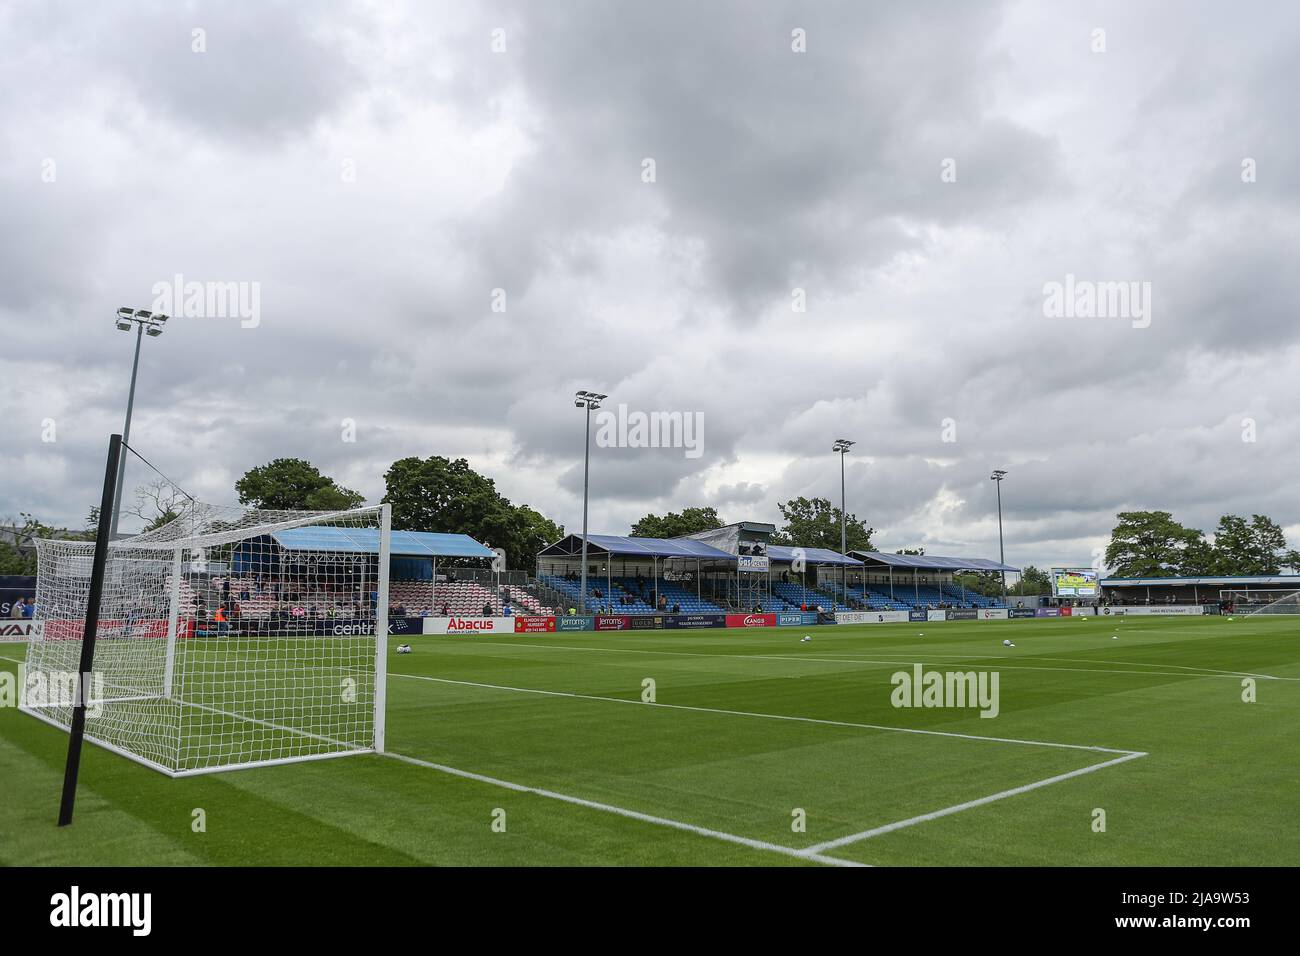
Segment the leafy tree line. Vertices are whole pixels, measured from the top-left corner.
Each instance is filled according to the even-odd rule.
[[[493,480],[475,472],[464,458],[453,460],[439,455],[422,459],[412,456],[395,461],[385,474],[386,493],[381,501],[391,504],[393,526],[406,530],[465,534],[505,552],[509,569],[530,569],[539,550],[563,536],[563,528],[527,505],[515,505],[497,491]],[[235,484],[241,504],[261,508],[293,510],[342,510],[364,504],[364,496],[343,486],[304,459],[282,458],[250,470]]]
[[[778,504],[784,525],[772,537],[772,543],[780,545],[827,548],[838,552],[840,548],[840,509],[832,506],[829,499],[799,497]],[[681,512],[662,515],[648,514],[632,525],[630,536],[643,537],[671,538],[723,527],[724,523],[713,507],[690,507]],[[876,550],[871,542],[873,530],[853,514],[848,514],[846,522],[846,546],[848,550]]]
[[[1208,575],[1223,576],[1267,575],[1278,574],[1285,568],[1300,570],[1300,553],[1288,546],[1282,529],[1267,516],[1255,514],[1248,520],[1235,514],[1220,517],[1211,541],[1201,530],[1183,526],[1168,511],[1135,511],[1119,513],[1104,560],[1115,577],[1162,577]]]

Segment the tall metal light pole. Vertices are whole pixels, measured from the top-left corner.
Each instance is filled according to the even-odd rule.
[[[600,402],[609,396],[602,394],[581,390],[575,393],[575,406],[586,410],[585,419],[583,509],[581,564],[581,578],[579,604],[579,613],[585,615],[587,592],[588,554],[588,507],[589,485],[590,433],[591,411],[600,407]]]
[[[1007,474],[1007,470],[995,469],[989,479],[995,481],[997,489],[999,536],[999,544],[1000,564],[1005,565],[1005,559],[1003,538],[1002,511],[1000,491],[1001,482]],[[1005,567],[1001,571],[1002,593],[1004,606],[1008,605]]]
[[[841,555],[846,556],[846,516],[845,493],[845,456],[856,442],[842,438],[834,440],[833,451],[840,454],[841,460]],[[847,589],[847,563],[842,568],[842,579],[843,589],[846,605],[848,600]]]
[[[145,333],[154,338],[161,334],[168,315],[123,307],[117,310],[115,324],[117,329],[130,332],[134,326],[137,336],[135,346],[128,401],[122,439],[123,448],[118,466],[111,520],[110,539],[117,537],[125,469],[126,447],[130,440],[130,430],[142,338]]]

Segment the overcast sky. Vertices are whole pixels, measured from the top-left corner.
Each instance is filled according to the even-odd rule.
[[[259,308],[179,316],[143,347],[132,444],[200,499],[231,503],[241,473],[276,456],[301,456],[378,502],[387,465],[403,455],[465,457],[510,497],[580,530],[583,431],[574,389],[608,392],[608,406],[703,415],[701,450],[593,447],[591,530],[622,533],[643,514],[713,504],[726,520],[779,521],[777,503],[798,495],[840,497],[835,437],[857,440],[847,466],[847,506],[875,528],[878,547],[996,558],[998,542],[992,467],[1002,467],[1008,562],[1088,565],[1122,509],[1160,508],[1209,531],[1222,513],[1269,513],[1300,545],[1300,366],[1300,128],[1296,120],[1300,7],[1292,3],[657,2],[435,3],[38,3],[0,6],[0,415],[0,512],[80,527],[99,494],[108,435],[122,426],[133,341],[111,322],[117,306],[152,307],[161,283],[235,283]],[[1122,315],[1051,315],[1045,286],[1149,282],[1150,298]],[[151,477],[133,466],[127,487]]]

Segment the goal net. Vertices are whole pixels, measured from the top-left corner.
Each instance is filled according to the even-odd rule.
[[[178,776],[383,750],[386,636],[387,604],[390,527],[388,505],[334,512],[286,512],[191,504],[174,520],[154,530],[109,544],[91,673],[80,677],[87,702],[85,738],[165,773]],[[71,724],[95,543],[41,539],[39,543],[34,635],[28,644],[22,710],[66,730]]]
[[[1257,614],[1272,615],[1289,615],[1300,614],[1300,590],[1292,589],[1238,589],[1221,591],[1221,598],[1232,606],[1235,612],[1252,616]]]

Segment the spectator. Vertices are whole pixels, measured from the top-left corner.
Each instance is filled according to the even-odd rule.
[[[10,618],[16,620],[24,618],[26,614],[25,607],[25,602],[24,598],[20,596],[12,605],[10,613]]]
[[[681,614],[681,607],[679,603],[675,603],[672,607],[672,614]]]
[[[450,616],[450,607],[448,602],[445,599],[441,606],[440,610],[441,616]]]
[[[487,617],[493,616],[493,608],[490,602],[485,602],[482,609],[482,616]]]
[[[34,598],[27,598],[24,608],[24,618],[29,619],[34,618],[34,609],[35,607]]]

